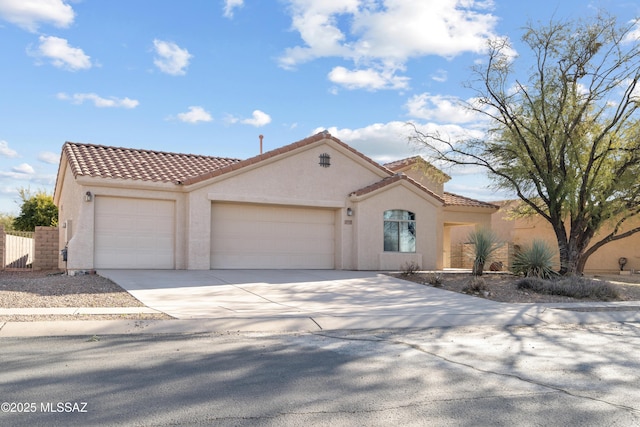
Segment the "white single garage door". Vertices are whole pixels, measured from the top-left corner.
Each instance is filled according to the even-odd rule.
[[[334,269],[335,211],[328,209],[247,204],[221,203],[212,203],[211,268],[256,268],[289,269]]]
[[[175,207],[173,201],[96,196],[94,201],[95,205],[95,219],[94,260],[95,268],[142,269],[173,269],[175,265],[174,261],[175,231]]]

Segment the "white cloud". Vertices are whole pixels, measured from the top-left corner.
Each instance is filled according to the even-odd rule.
[[[51,36],[39,36],[40,46],[34,51],[29,51],[29,54],[38,58],[48,58],[54,66],[72,71],[92,68],[92,64],[89,56],[84,53],[82,49],[69,46],[67,39]]]
[[[437,81],[435,82],[443,83],[447,81],[448,79],[448,73],[446,70],[440,69],[431,75],[432,80]]]
[[[35,172],[34,168],[30,165],[26,163],[24,163],[12,168],[12,171],[18,174],[31,175],[35,174]]]
[[[266,125],[270,123],[272,119],[269,115],[259,110],[255,110],[252,114],[252,118],[248,119],[241,120],[241,123],[257,127],[261,127]]]
[[[413,135],[414,129],[407,122],[394,121],[386,123],[378,123],[357,129],[339,129],[335,127],[328,128],[329,133],[378,162],[385,163],[420,154],[423,148],[410,142],[409,137]],[[466,128],[453,124],[442,125],[431,123],[414,123],[417,129],[425,134],[439,134],[445,138],[449,138],[453,141],[463,138],[474,137],[479,138],[484,134],[480,131]],[[316,128],[313,133],[320,132],[326,128]]]
[[[299,33],[303,44],[286,49],[280,60],[282,68],[291,69],[302,63],[325,57],[337,57],[353,61],[357,68],[372,68],[393,75],[396,70],[403,70],[408,59],[429,55],[436,55],[450,58],[465,52],[485,52],[488,38],[495,37],[494,29],[498,19],[490,12],[493,7],[492,0],[442,0],[429,2],[412,0],[376,1],[344,0],[288,0],[290,13],[292,17],[292,29]],[[371,88],[380,83],[373,79]],[[352,84],[351,79],[346,79],[346,84]],[[398,87],[405,87],[406,82]]]
[[[155,52],[157,56],[154,60],[154,64],[163,72],[172,75],[185,75],[189,62],[192,57],[188,50],[180,48],[178,45],[172,42],[163,41],[156,39],[152,42],[154,43]]]
[[[634,20],[629,22],[632,24],[632,28],[626,35],[622,41],[624,43],[634,43],[640,41],[640,20]]]
[[[242,119],[236,117],[232,115],[227,115],[224,120],[229,124],[233,124],[240,123],[250,125],[257,127],[261,127],[267,125],[272,121],[271,117],[267,114],[259,110],[254,110],[252,114],[252,118]]]
[[[51,164],[57,164],[59,161],[60,156],[59,155],[52,152],[40,152],[38,155],[38,160],[44,163]]]
[[[8,142],[4,141],[5,140],[0,140],[0,157],[14,158],[18,157],[18,152],[10,148]]]
[[[139,105],[139,101],[127,97],[123,98],[118,98],[114,97],[104,98],[94,93],[78,93],[71,95],[64,93],[58,93],[57,98],[61,100],[66,100],[70,101],[74,104],[82,104],[86,101],[93,102],[94,106],[101,108],[118,108],[133,109]]]
[[[228,18],[232,18],[234,13],[234,9],[239,8],[241,8],[244,4],[244,0],[225,0],[224,13],[223,12],[224,17]]]
[[[407,89],[409,78],[397,76],[388,71],[378,71],[373,69],[347,70],[345,67],[337,66],[329,73],[328,77],[331,82],[341,85],[349,89],[365,89],[369,90],[390,89]]]
[[[40,23],[50,23],[57,27],[68,27],[73,22],[75,14],[72,8],[62,0],[2,0],[0,3],[0,17],[7,21],[15,24],[31,32],[36,32]]]
[[[177,116],[180,121],[194,124],[200,122],[209,122],[213,120],[213,119],[209,112],[205,111],[202,107],[196,106],[190,106],[188,112],[183,113],[179,113]]]
[[[382,163],[388,162],[416,155],[415,148],[409,144],[408,139],[412,129],[405,122],[393,121],[394,122],[372,124],[363,128],[353,129],[331,127],[326,129],[329,133],[376,161]],[[318,128],[313,131],[313,134],[318,133],[326,128]]]
[[[452,96],[436,95],[432,95],[428,93],[423,93],[410,98],[405,105],[409,113],[410,117],[415,118],[423,119],[440,123],[471,123],[483,120],[484,118],[466,108],[463,102],[458,98]],[[473,103],[474,99],[466,101]]]

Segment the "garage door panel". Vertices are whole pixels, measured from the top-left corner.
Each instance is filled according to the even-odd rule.
[[[335,235],[334,211],[326,209],[223,203],[212,203],[212,237],[211,264],[212,268],[319,268],[330,269],[334,267]]]
[[[95,230],[94,263],[96,268],[157,268],[172,269],[175,265],[174,257],[175,235],[175,207],[173,201],[140,199],[99,196],[95,198]]]

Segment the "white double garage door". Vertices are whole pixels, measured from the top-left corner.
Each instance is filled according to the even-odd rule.
[[[211,211],[211,268],[250,269],[334,269],[335,237],[335,210],[318,208],[232,203],[213,203]],[[96,268],[151,269],[175,269],[176,230],[176,210],[174,201],[120,198],[116,197],[95,197],[94,263]]]

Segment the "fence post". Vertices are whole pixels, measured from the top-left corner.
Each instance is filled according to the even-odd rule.
[[[6,233],[3,225],[0,225],[0,271],[4,271],[6,267],[5,251],[6,249]]]
[[[58,242],[59,236],[57,227],[36,226],[34,237],[35,249],[33,264],[33,270],[58,270],[59,252],[59,246]]]

